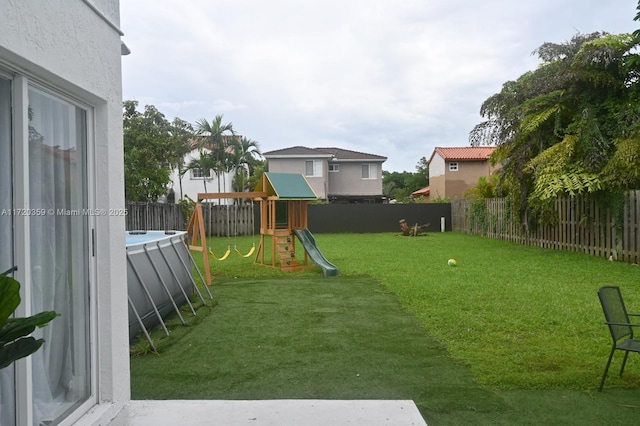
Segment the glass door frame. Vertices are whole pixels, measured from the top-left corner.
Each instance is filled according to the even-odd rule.
[[[87,205],[88,211],[94,211],[96,203],[95,170],[95,154],[94,149],[95,133],[94,108],[69,94],[56,89],[36,78],[16,72],[11,79],[12,85],[12,112],[13,188],[13,204],[16,209],[29,209],[29,101],[28,92],[30,87],[44,91],[85,111],[86,143],[85,149]],[[96,295],[96,260],[93,236],[95,232],[96,218],[89,215],[85,232],[88,250],[87,261],[90,330],[89,328],[88,353],[90,382],[89,397],[75,409],[73,413],[61,421],[59,425],[64,426],[69,425],[76,421],[99,401],[97,396],[99,364],[97,345],[98,337]],[[29,244],[32,239],[28,215],[15,215],[14,220],[14,233],[13,258],[18,267],[14,276],[21,284],[20,294],[21,302],[16,311],[16,316],[23,317],[33,315],[31,311],[33,290],[27,283],[31,283],[31,261]],[[17,425],[32,425],[34,420],[33,413],[33,374],[31,356],[15,362],[16,409]]]

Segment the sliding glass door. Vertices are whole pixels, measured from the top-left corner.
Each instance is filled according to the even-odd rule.
[[[28,92],[29,106],[29,130],[28,134],[29,172],[30,229],[30,252],[32,312],[53,310],[61,314],[51,324],[39,331],[45,341],[43,349],[32,355],[34,424],[55,424],[58,419],[65,417],[90,396],[90,318],[88,261],[89,257],[86,144],[87,134],[85,110],[42,90],[30,87]]]
[[[0,274],[14,267],[13,250],[13,218],[12,211],[13,207],[12,186],[12,150],[11,137],[12,133],[11,118],[11,80],[0,77]],[[0,370],[0,425],[14,426],[16,421],[15,412],[16,403],[15,398],[15,370],[13,365]]]
[[[45,343],[38,351],[25,360],[25,368],[14,365],[0,371],[0,425],[55,425],[72,417],[79,407],[93,398],[91,333],[92,319],[90,273],[91,249],[89,236],[90,216],[88,173],[88,110],[53,92],[30,84],[26,78],[3,78],[0,73],[0,274],[14,265],[18,266],[17,278],[23,277],[23,299],[20,312],[26,316],[51,309],[59,314],[51,323],[33,333],[34,337],[44,339]],[[12,127],[10,123],[23,123]],[[17,101],[12,102],[12,93]]]

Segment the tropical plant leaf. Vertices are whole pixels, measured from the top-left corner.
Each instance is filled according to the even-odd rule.
[[[12,343],[0,347],[0,369],[5,368],[18,359],[28,356],[37,351],[41,347],[45,340],[39,339],[37,340],[32,337],[23,337]]]
[[[10,342],[33,332],[36,327],[43,327],[56,317],[58,314],[53,311],[45,311],[29,317],[8,319],[5,325],[0,330],[0,345],[6,342]]]
[[[0,328],[5,324],[7,320],[13,313],[18,306],[21,300],[19,295],[20,283],[11,277],[0,275]]]
[[[521,129],[524,137],[536,131],[546,122],[553,116],[560,111],[560,105],[552,105],[539,112],[530,114],[524,117],[521,123]]]
[[[26,318],[11,318],[15,310],[19,306],[20,300],[19,292],[20,286],[19,282],[8,276],[0,275],[0,369],[5,368],[17,359],[30,355],[40,347],[44,341],[41,339],[36,339],[27,335],[34,331],[36,327],[43,327],[56,317],[57,313],[53,311],[45,311]]]

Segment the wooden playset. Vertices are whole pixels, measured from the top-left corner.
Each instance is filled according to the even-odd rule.
[[[211,286],[211,277],[209,255],[220,261],[229,255],[230,247],[223,256],[215,257],[207,247],[201,202],[206,200],[221,199],[249,199],[260,203],[260,241],[255,253],[254,264],[276,267],[279,265],[282,270],[292,271],[308,268],[308,249],[313,250],[316,263],[321,266],[327,275],[327,267],[331,275],[337,274],[337,268],[324,259],[315,246],[315,241],[307,229],[308,212],[307,208],[308,202],[318,198],[304,176],[300,174],[276,173],[265,173],[253,192],[213,193],[199,193],[195,207],[187,229],[189,249],[203,253],[204,268],[206,273],[205,277],[207,284]],[[303,250],[303,256],[299,257],[296,252],[296,240],[293,233],[306,240],[301,243]],[[266,255],[267,239],[271,237],[270,260]],[[248,258],[253,252],[253,248],[249,254],[243,256]]]

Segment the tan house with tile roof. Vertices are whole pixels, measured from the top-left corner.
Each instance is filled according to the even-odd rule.
[[[492,166],[489,159],[496,147],[436,147],[433,152],[428,162],[429,168],[429,187],[417,191],[413,194],[424,196],[427,201],[438,199],[460,199],[464,197],[465,192],[476,185],[480,176],[490,176],[498,167]]]
[[[382,164],[388,157],[337,148],[311,148],[300,146],[296,146],[262,153],[268,164],[269,172],[286,173],[299,173],[303,174],[319,198],[334,203],[381,203],[384,199],[382,189]]]

